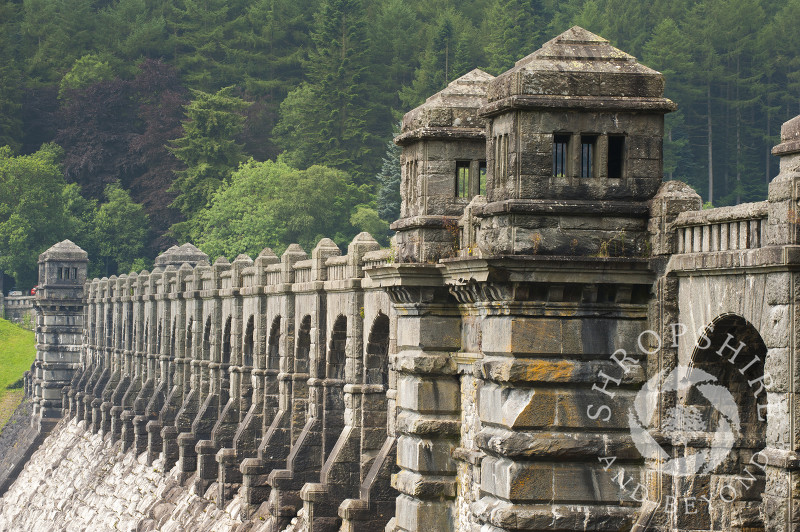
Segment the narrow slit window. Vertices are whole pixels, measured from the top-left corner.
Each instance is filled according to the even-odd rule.
[[[581,135],[581,178],[589,178],[594,177],[595,170],[594,166],[595,149],[597,137],[593,135]]]
[[[487,168],[487,164],[485,160],[481,160],[478,164],[479,182],[479,189],[478,194],[482,195],[486,195],[486,184]]]
[[[460,198],[469,198],[469,181],[470,161],[456,161],[456,195]]]
[[[567,159],[569,139],[569,135],[554,135],[553,150],[553,177],[567,177]]]
[[[609,178],[622,178],[623,174],[624,152],[624,136],[608,136],[608,172],[607,174]]]

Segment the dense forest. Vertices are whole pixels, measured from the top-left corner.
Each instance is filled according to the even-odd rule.
[[[680,109],[666,117],[664,177],[685,180],[716,206],[763,199],[778,166],[769,149],[778,142],[779,124],[800,112],[800,0],[249,0],[0,0],[0,267],[22,288],[34,284],[36,255],[60,238],[70,238],[90,252],[92,275],[108,275],[148,266],[156,254],[177,241],[192,240],[212,255],[256,254],[267,244],[280,253],[291,240],[308,247],[323,234],[341,245],[364,229],[384,241],[399,208],[399,155],[390,140],[402,115],[452,80],[477,66],[495,75],[575,23],[599,34],[667,76],[667,94]]]

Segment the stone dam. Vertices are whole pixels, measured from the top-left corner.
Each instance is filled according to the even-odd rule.
[[[35,298],[37,358],[25,380],[30,415],[21,412],[13,449],[0,458],[0,530],[127,530],[412,532],[613,531],[800,531],[800,360],[800,116],[784,124],[774,154],[781,162],[764,202],[702,210],[701,199],[686,183],[662,180],[664,115],[677,107],[663,96],[664,77],[585,29],[574,26],[496,77],[476,69],[461,77],[405,115],[396,143],[402,147],[401,215],[391,249],[382,249],[368,233],[359,234],[344,250],[325,238],[309,251],[292,244],[280,256],[265,248],[257,257],[211,258],[189,243],[158,256],[152,270],[87,281],[88,255],[70,241],[57,243],[39,257],[39,285]]]

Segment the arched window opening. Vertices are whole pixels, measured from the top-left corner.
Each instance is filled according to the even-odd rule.
[[[347,337],[347,317],[339,315],[336,320],[333,327],[328,355],[328,362],[326,370],[326,377],[332,379],[343,380],[345,376],[346,347]]]
[[[231,350],[231,330],[232,318],[229,316],[226,320],[223,339],[222,362],[224,364],[230,364]]]
[[[295,373],[308,373],[309,369],[310,335],[311,323],[311,319],[310,315],[306,315],[302,320],[298,331],[295,361]]]
[[[132,305],[128,305],[126,316],[126,324],[127,328],[126,341],[126,349],[131,351],[135,333],[135,329],[134,325]]]
[[[170,337],[169,351],[168,355],[171,357],[174,357],[175,349],[176,346],[177,318],[173,318],[173,320]]]
[[[709,485],[735,484],[740,478],[747,477],[746,488],[738,492],[738,500],[755,510],[748,520],[750,528],[730,528],[740,532],[747,530],[764,530],[756,509],[761,502],[765,476],[761,468],[751,464],[751,458],[766,447],[767,411],[767,394],[762,385],[765,373],[766,345],[755,327],[740,316],[728,314],[717,318],[699,339],[688,369],[678,382],[675,404],[666,403],[660,422],[660,432],[666,435],[676,457],[683,455],[689,464],[699,464],[704,468],[696,474],[709,476]],[[696,529],[712,529],[709,516],[724,511],[722,501],[714,501]],[[690,489],[682,477],[675,477],[674,492],[680,493]],[[708,454],[709,449],[723,449],[719,452]]]
[[[280,359],[279,348],[281,317],[276,316],[273,320],[270,330],[267,352],[267,369],[275,370],[279,370],[280,366]]]
[[[191,352],[193,344],[193,317],[190,317],[188,323],[186,330],[185,344],[185,348],[184,357],[188,357],[191,356]]]
[[[380,312],[375,319],[369,336],[366,350],[365,371],[365,384],[388,385],[388,361],[389,339],[389,317]]]
[[[254,316],[250,315],[246,329],[243,350],[243,365],[246,367],[253,367],[254,336]]]
[[[202,354],[203,360],[210,360],[211,346],[210,335],[211,337],[211,317],[209,316],[206,321],[204,331],[203,342],[203,346]]]
[[[106,336],[105,345],[108,347],[112,347],[113,335],[113,317],[110,309],[106,309],[106,322],[105,326],[106,330]]]

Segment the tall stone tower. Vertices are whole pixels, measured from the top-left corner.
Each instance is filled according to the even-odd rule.
[[[40,432],[48,431],[61,418],[62,400],[62,389],[70,384],[74,372],[79,367],[84,328],[84,286],[87,274],[88,254],[68,239],[50,248],[39,256],[39,282],[35,300],[37,353],[34,368],[33,391],[33,423],[38,426]]]
[[[406,202],[397,229],[401,263],[368,274],[388,290],[398,317],[397,354],[392,358],[397,375],[398,474],[392,480],[399,493],[392,531],[435,530],[631,530],[639,511],[599,458],[613,456],[636,483],[645,482],[643,462],[628,434],[626,414],[637,389],[646,379],[647,357],[637,351],[637,339],[648,326],[648,302],[655,275],[650,265],[649,204],[661,185],[663,116],[676,106],[663,96],[664,78],[591,32],[574,26],[496,78],[472,72],[405,116],[403,133],[396,141],[403,146],[404,181]],[[486,160],[486,180],[460,200],[460,158]],[[445,234],[431,232],[432,215],[458,217],[454,253],[432,253],[431,240],[447,241]],[[427,123],[412,129],[419,116],[443,117],[452,122],[437,131],[434,152]],[[484,158],[478,154],[481,135],[454,125],[457,113],[469,113],[474,127],[484,125]],[[451,98],[468,79],[473,83],[470,98]],[[615,408],[599,411],[606,391],[616,398]],[[420,160],[417,171],[407,165]]]

